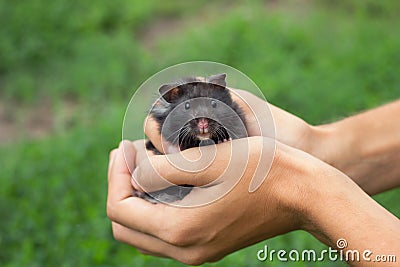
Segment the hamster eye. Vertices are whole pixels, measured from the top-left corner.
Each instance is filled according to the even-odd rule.
[[[187,102],[185,104],[185,108],[187,111],[190,107],[190,104],[191,103]]]
[[[210,102],[212,107],[215,108],[216,108],[217,104],[215,100],[211,100],[211,102]]]

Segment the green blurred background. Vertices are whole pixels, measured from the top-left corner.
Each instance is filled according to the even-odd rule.
[[[240,1],[157,1],[153,0],[109,1],[44,0],[14,1],[0,0],[0,230],[0,266],[179,266],[175,261],[140,255],[135,249],[113,240],[105,209],[107,184],[106,173],[109,151],[119,144],[124,111],[134,90],[151,75],[167,66],[190,60],[210,60],[228,64],[246,73],[262,90],[269,101],[303,118],[313,124],[325,123],[394,100],[400,96],[400,2],[388,0]],[[212,266],[266,266],[266,262],[257,262],[256,252],[266,244],[272,249],[312,249],[321,250],[326,247],[305,232],[293,232],[261,243],[233,254]],[[400,190],[393,190],[375,197],[377,201],[399,217]],[[315,263],[299,262],[291,266],[338,266],[344,263]],[[274,260],[269,266],[284,265]]]

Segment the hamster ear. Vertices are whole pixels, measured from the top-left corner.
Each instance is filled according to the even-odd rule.
[[[179,91],[178,84],[174,83],[172,84],[165,84],[160,87],[159,90],[160,95],[168,102],[171,102],[179,97]]]
[[[225,78],[226,80],[226,74],[224,73],[221,74],[218,74],[210,76],[210,77],[206,80],[210,83],[218,85],[224,87],[226,87],[226,83]]]

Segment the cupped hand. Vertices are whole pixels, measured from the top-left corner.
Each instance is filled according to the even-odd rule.
[[[310,152],[313,147],[314,137],[317,133],[316,129],[298,117],[271,104],[247,91],[236,89],[231,89],[231,95],[233,100],[239,105],[243,112],[245,120],[245,125],[249,137],[254,136],[275,137],[279,141],[290,146],[297,148],[304,151]],[[145,133],[159,151],[167,155],[170,144],[164,141],[159,132],[157,123],[150,115],[145,119],[144,126]],[[273,129],[275,123],[275,133],[271,132]]]
[[[242,177],[229,193],[212,203],[192,208],[181,208],[160,203],[152,204],[140,198],[132,197],[131,170],[136,168],[140,171],[135,172],[137,181],[154,180],[158,177],[151,177],[157,173],[174,183],[187,176],[186,172],[176,168],[163,156],[143,157],[143,140],[133,143],[126,141],[121,143],[120,148],[111,152],[108,177],[109,181],[107,212],[112,222],[113,232],[116,239],[138,248],[142,252],[147,254],[172,258],[187,264],[200,264],[204,262],[219,260],[227,254],[265,239],[303,227],[305,219],[303,212],[308,190],[316,185],[311,179],[319,169],[323,169],[323,163],[303,152],[279,143],[277,144],[272,166],[266,179],[256,191],[249,193],[249,186],[257,168],[262,148],[273,146],[272,139],[260,137],[250,137],[218,145],[215,159],[209,167],[209,171],[203,171],[201,175],[202,179],[195,180],[194,184],[201,186],[216,178],[226,166],[226,157],[234,146],[246,145],[249,149],[248,160],[248,164]],[[199,187],[183,199],[189,204],[194,199],[217,192],[229,178],[219,183],[205,188]],[[198,154],[197,147],[184,151],[189,158],[196,158]],[[157,183],[148,186],[161,186]]]

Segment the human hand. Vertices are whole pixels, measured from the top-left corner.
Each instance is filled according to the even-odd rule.
[[[236,250],[274,236],[298,229],[304,229],[332,247],[339,238],[345,238],[349,245],[348,249],[369,249],[376,253],[395,253],[400,247],[398,239],[400,229],[399,221],[369,197],[346,176],[332,167],[303,152],[279,143],[277,145],[274,160],[267,178],[257,191],[250,193],[248,189],[263,145],[269,146],[271,139],[259,137],[248,138],[250,155],[248,167],[242,178],[232,190],[222,198],[208,205],[192,208],[180,208],[159,203],[155,205],[132,195],[131,172],[139,162],[136,180],[154,180],[154,174],[158,173],[171,181],[178,181],[187,175],[184,171],[174,168],[164,156],[142,157],[131,142],[122,142],[118,150],[113,150],[110,156],[107,213],[112,222],[114,237],[118,240],[138,248],[142,253],[176,259],[187,264],[199,264],[209,261],[215,261]],[[210,167],[212,171],[201,173],[205,181],[212,181],[218,173],[214,172],[226,166],[225,156],[231,149],[229,143],[219,144],[215,160]],[[192,192],[185,198],[189,199],[217,191],[219,184],[206,188],[201,188]],[[195,147],[184,151],[188,158],[196,158],[199,152]],[[242,139],[230,142],[235,146],[242,146],[246,140]],[[355,262],[354,265],[373,266],[373,262]],[[203,180],[196,180],[196,184],[201,185]],[[375,242],[384,239],[385,243]]]
[[[364,190],[370,194],[375,194],[400,186],[400,167],[397,163],[400,158],[400,139],[398,135],[400,128],[399,116],[395,116],[400,112],[400,100],[381,107],[330,124],[314,126],[307,123],[298,117],[271,104],[268,104],[274,120],[276,140],[290,146],[304,151],[322,160],[347,174]],[[240,90],[232,90],[232,97],[244,111],[247,129],[249,136],[260,136],[269,137],[271,123],[259,123],[259,118],[268,116],[265,101],[246,91]],[[145,133],[160,151],[164,151],[161,142],[161,137],[155,127],[155,122],[149,116],[145,121]],[[163,145],[168,148],[168,143]]]
[[[237,103],[243,112],[245,121],[245,126],[249,137],[254,136],[261,136],[275,138],[279,141],[288,145],[308,152],[312,149],[313,145],[312,141],[315,142],[314,136],[318,134],[317,129],[307,123],[303,120],[261,99],[249,92],[237,89],[230,89],[231,94],[233,101]],[[163,142],[163,139],[160,134],[157,123],[151,116],[147,116],[144,123],[144,129],[145,133],[157,149],[164,154],[167,154],[170,146],[167,142]],[[273,131],[275,124],[275,134]],[[172,151],[177,150],[172,148]]]
[[[400,159],[400,117],[396,115],[400,113],[400,100],[336,122],[315,126],[309,124],[296,116],[281,109],[271,104],[268,104],[274,119],[277,140],[283,143],[306,152],[316,157],[342,171],[357,183],[363,190],[372,195],[400,186],[400,167],[398,163]],[[266,136],[257,131],[257,121],[253,114],[261,113],[266,102],[250,93],[242,90],[235,90],[236,94],[232,94],[233,98],[237,101],[245,112],[247,121],[246,126],[249,130],[250,136]],[[248,107],[253,108],[253,113]]]
[[[154,156],[147,159],[139,159],[141,153],[145,153],[141,148],[144,141],[139,141],[134,144],[127,142],[122,143],[119,149],[112,152],[110,158],[109,177],[108,214],[113,222],[113,231],[116,239],[136,247],[147,254],[174,258],[187,264],[199,264],[206,261],[215,261],[234,251],[264,239],[300,228],[301,224],[301,217],[294,211],[301,201],[295,199],[301,196],[290,191],[294,188],[286,185],[292,180],[291,175],[280,177],[279,172],[292,173],[298,178],[303,175],[293,167],[302,161],[290,161],[286,151],[287,147],[279,147],[279,152],[276,157],[277,160],[264,184],[255,193],[249,193],[248,188],[253,174],[257,166],[257,161],[263,145],[269,147],[273,146],[273,140],[256,137],[249,139],[249,143],[244,139],[232,141],[235,146],[249,145],[249,165],[243,177],[235,187],[224,197],[210,205],[193,208],[177,208],[160,203],[155,205],[136,197],[132,197],[131,170],[137,168],[137,179],[143,179],[145,175],[150,180],[156,180],[149,177],[151,171],[149,163],[155,164],[157,171],[166,171],[162,175],[167,179],[180,179],[187,174],[172,167],[164,156]],[[215,171],[223,169],[226,164],[226,156],[230,149],[230,144],[219,144],[215,160],[206,172],[202,173],[202,180],[197,180],[198,186],[210,181],[217,175]],[[223,187],[223,183],[207,188],[200,188],[191,192],[184,200],[196,199],[204,194],[213,194]],[[197,158],[197,148],[183,151],[190,157]],[[128,164],[125,164],[124,153]]]

